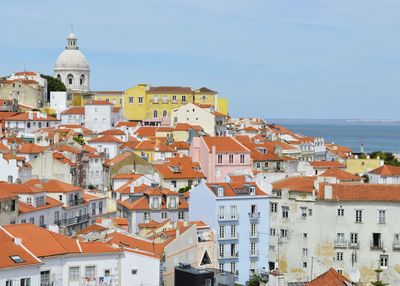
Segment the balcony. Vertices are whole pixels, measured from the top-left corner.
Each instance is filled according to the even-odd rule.
[[[347,240],[341,239],[337,240],[335,240],[334,243],[334,247],[337,248],[347,248]]]
[[[252,257],[258,257],[259,255],[259,250],[252,250],[254,251],[250,250],[249,252],[249,256]]]
[[[237,232],[234,236],[230,235],[232,236],[228,236],[220,237],[219,235],[218,240],[225,240],[223,241],[230,240],[237,240],[239,239],[239,235]]]
[[[76,224],[87,221],[89,220],[89,216],[87,213],[86,215],[78,216],[77,216],[73,218],[66,219],[62,219],[57,221],[56,224],[60,226],[67,226]]]
[[[377,241],[372,240],[370,243],[370,249],[373,250],[382,250],[383,248],[383,242],[381,240]]]
[[[250,239],[258,239],[259,237],[259,232],[257,231],[250,231],[249,234]]]
[[[239,257],[239,252],[235,252],[237,253],[225,254],[221,256],[220,253],[218,259],[222,260],[225,259],[238,259]]]
[[[69,207],[73,206],[77,206],[83,204],[83,200],[84,202],[83,198],[78,198],[80,199],[68,200],[68,202],[67,202]]]
[[[248,213],[250,220],[258,220],[260,217],[260,212],[256,212],[252,213]]]
[[[348,248],[353,249],[359,249],[360,245],[360,243],[358,241],[356,242],[349,241],[348,246]]]
[[[400,241],[397,241],[397,240],[393,242],[393,250],[399,251],[400,249]]]
[[[217,220],[220,221],[238,221],[239,219],[239,218],[238,214],[234,215],[229,215],[225,216],[217,215]]]

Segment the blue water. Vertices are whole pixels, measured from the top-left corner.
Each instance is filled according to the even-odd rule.
[[[355,152],[360,152],[361,138],[363,138],[365,151],[370,152],[378,150],[400,153],[400,124],[385,125],[383,124],[336,124],[298,123],[287,123],[283,125],[289,129],[302,134],[315,137],[324,137],[326,141],[333,142],[340,145],[348,146]]]

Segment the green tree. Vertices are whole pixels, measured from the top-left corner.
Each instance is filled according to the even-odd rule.
[[[373,159],[379,158],[378,157],[383,160],[386,165],[400,166],[400,163],[394,155],[394,154],[390,152],[376,151],[375,151],[370,154],[370,157]]]
[[[371,281],[371,285],[378,286],[385,286],[390,284],[388,283],[384,283],[384,282],[380,280],[380,273],[384,270],[380,269],[375,269],[377,270],[374,270],[376,274],[376,279],[378,280],[374,281]]]
[[[251,277],[246,283],[246,286],[259,286],[262,281],[262,279],[258,274],[254,273]]]
[[[63,82],[60,80],[51,76],[47,75],[41,74],[41,77],[47,80],[47,94],[50,95],[50,92],[53,91],[66,91],[66,88]]]

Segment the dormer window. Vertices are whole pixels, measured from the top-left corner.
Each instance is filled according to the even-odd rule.
[[[152,199],[151,207],[154,209],[158,209],[160,208],[159,199],[160,198],[154,197]]]
[[[175,197],[171,197],[170,200],[169,204],[169,208],[176,208],[177,206],[177,198]]]
[[[224,195],[224,189],[222,187],[218,187],[217,193],[218,191],[218,197],[223,197]]]
[[[254,188],[256,187],[253,186],[249,187],[249,194],[254,196],[255,194],[256,189]]]

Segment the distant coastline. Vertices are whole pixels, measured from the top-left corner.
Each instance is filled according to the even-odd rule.
[[[321,125],[400,125],[400,119],[299,119],[293,119],[275,118],[270,119],[265,119],[268,124],[278,124],[283,125],[288,124],[293,125],[297,124],[302,125],[306,124]]]

